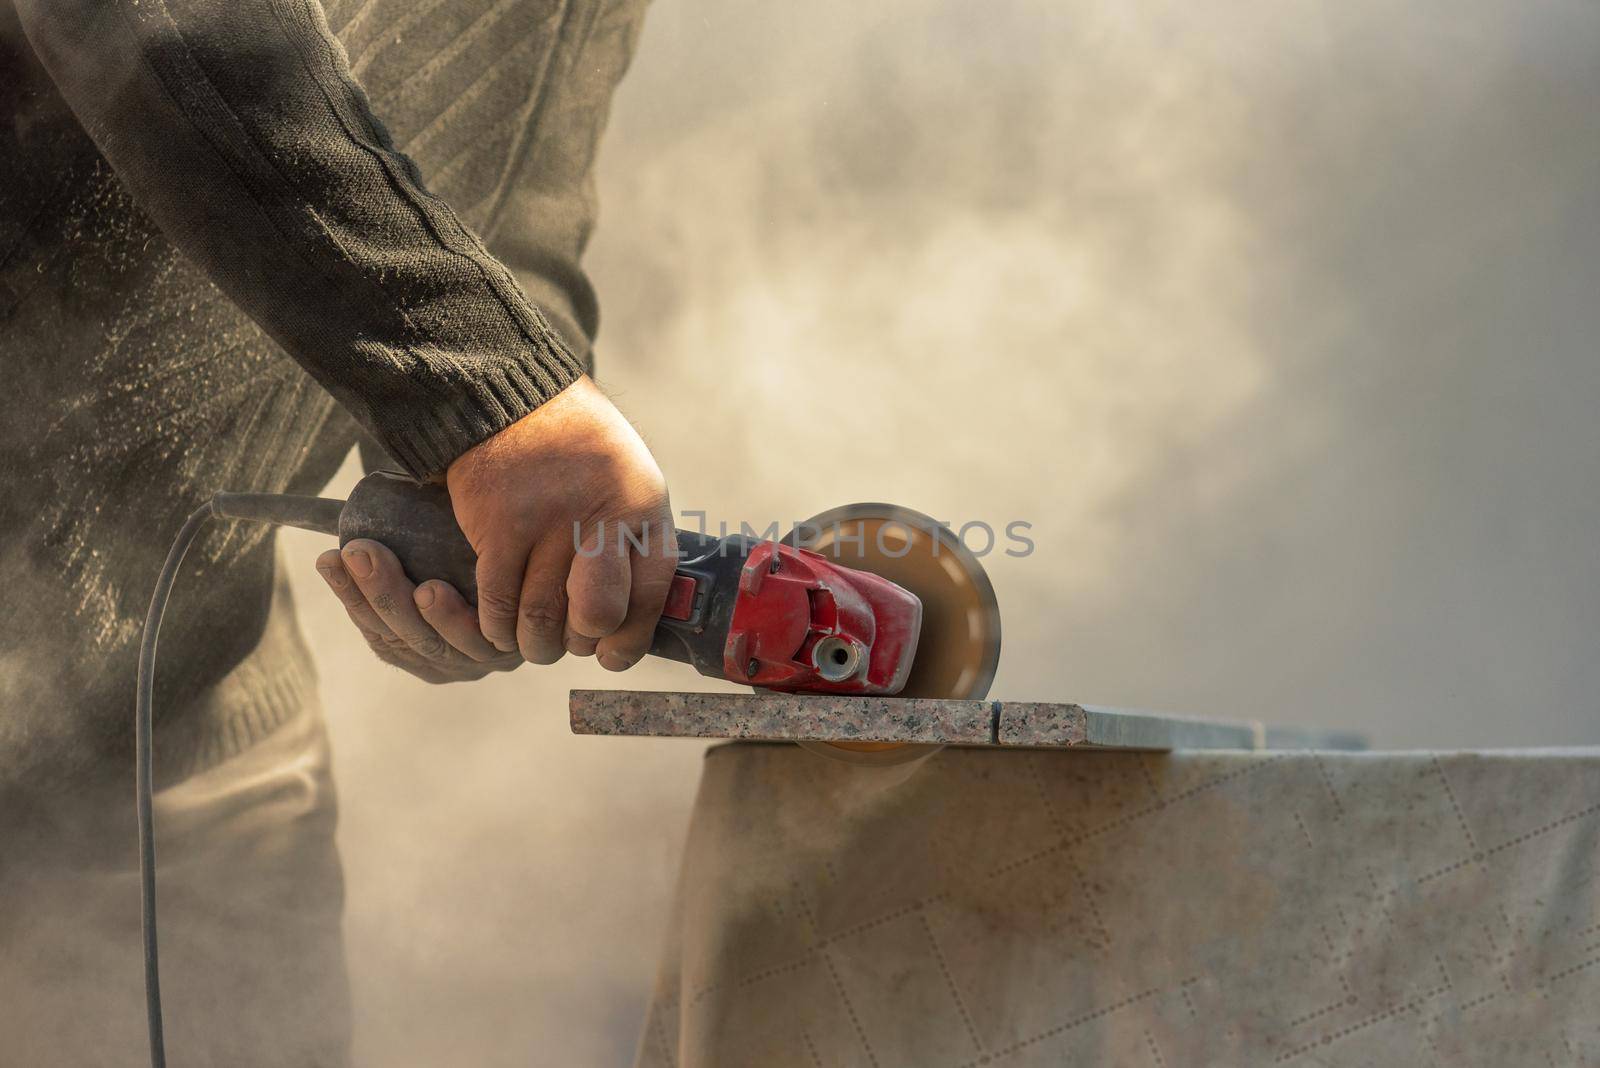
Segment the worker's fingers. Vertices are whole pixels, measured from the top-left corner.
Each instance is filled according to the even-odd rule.
[[[567,629],[578,636],[599,639],[614,633],[624,620],[628,611],[631,567],[629,544],[620,521],[600,520],[588,530],[572,561],[566,587],[568,596]]]
[[[568,606],[567,583],[574,553],[570,533],[565,530],[552,533],[536,546],[528,562],[521,589],[516,628],[517,647],[526,661],[537,664],[553,664],[564,656]]]
[[[571,628],[570,621],[565,631],[564,642],[567,652],[580,657],[594,656],[599,639],[578,634]]]
[[[369,604],[365,595],[346,569],[339,550],[331,549],[321,554],[316,561],[317,570],[345,608],[349,617],[369,643],[377,647],[387,642],[399,642],[400,640]]]
[[[424,620],[453,648],[478,663],[508,670],[521,662],[521,655],[502,653],[480,632],[477,614],[453,586],[441,580],[428,580],[417,587],[413,599]]]
[[[529,557],[526,547],[519,549],[505,549],[486,544],[479,553],[476,569],[478,618],[480,632],[502,653],[517,652],[517,632],[518,608]]]
[[[480,678],[491,670],[506,670],[502,665],[480,663],[452,649],[442,658],[425,656],[407,640],[399,636],[379,612],[347,566],[339,550],[330,550],[320,555],[317,561],[318,571],[345,607],[348,614],[378,658],[430,683],[438,684]]]
[[[664,510],[659,516],[652,517],[645,528],[648,535],[643,553],[630,549],[631,572],[629,605],[626,619],[614,633],[602,639],[597,646],[597,658],[602,667],[614,672],[629,668],[646,654],[652,642],[677,563],[676,541],[669,513]]]
[[[369,603],[389,629],[425,660],[442,665],[458,665],[462,657],[421,615],[414,598],[415,588],[395,555],[385,545],[369,539],[354,539],[344,546],[341,553],[346,570],[352,575]]]

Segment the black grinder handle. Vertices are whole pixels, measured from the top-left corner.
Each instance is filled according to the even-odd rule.
[[[476,553],[456,522],[447,488],[441,483],[418,483],[398,473],[379,471],[364,476],[347,499],[339,519],[340,547],[359,537],[376,541],[393,551],[414,583],[435,579],[442,579],[455,587],[470,604],[477,604]]]
[[[393,551],[414,584],[439,578],[453,585],[470,604],[477,604],[476,554],[456,522],[447,488],[442,483],[418,483],[399,473],[380,471],[368,474],[354,487],[339,516],[338,531],[341,547],[357,537],[377,541]],[[661,618],[655,633],[651,654],[692,664],[703,675],[724,678],[723,652],[744,557],[753,543],[743,538],[724,539],[679,529],[677,539],[680,558],[676,574],[693,580],[695,593],[685,618]]]

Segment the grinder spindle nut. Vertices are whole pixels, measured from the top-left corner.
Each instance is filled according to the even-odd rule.
[[[835,635],[829,635],[816,642],[812,652],[812,663],[822,678],[830,682],[841,682],[855,676],[862,667],[864,660],[861,646],[851,640]]]

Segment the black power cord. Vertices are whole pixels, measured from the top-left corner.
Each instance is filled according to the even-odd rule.
[[[166,1068],[157,938],[155,850],[153,819],[153,688],[158,636],[171,590],[184,557],[204,525],[214,516],[293,526],[338,535],[338,518],[345,502],[324,498],[286,495],[218,493],[188,517],[173,542],[156,583],[143,630],[138,665],[135,726],[136,792],[147,1027],[152,1068]]]

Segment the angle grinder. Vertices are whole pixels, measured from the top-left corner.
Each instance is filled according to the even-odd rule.
[[[999,614],[993,590],[978,559],[945,527],[919,512],[889,504],[859,504],[833,509],[797,526],[781,541],[677,530],[679,560],[649,654],[687,663],[704,675],[771,690],[835,694],[980,699],[986,694],[999,660]],[[446,488],[387,472],[366,475],[346,499],[222,493],[213,498],[213,515],[309,528],[337,536],[342,545],[360,537],[391,548],[413,582],[442,578],[476,603],[476,554],[456,523]]]

